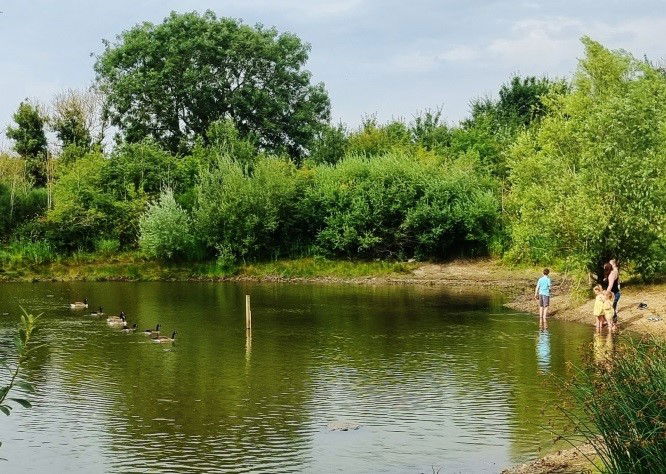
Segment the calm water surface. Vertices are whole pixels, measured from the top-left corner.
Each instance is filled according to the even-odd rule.
[[[214,283],[58,283],[0,284],[0,351],[8,352],[21,306],[43,315],[37,339],[46,344],[22,375],[38,387],[31,410],[17,408],[0,423],[1,472],[334,472],[432,472],[432,465],[444,472],[496,472],[552,446],[548,424],[556,415],[557,392],[551,377],[566,377],[566,362],[578,362],[582,344],[592,341],[592,331],[586,326],[552,321],[548,332],[538,331],[536,318],[502,309],[499,296],[449,293],[426,288]],[[122,308],[141,330],[161,322],[163,335],[178,331],[175,345],[154,344],[142,334],[124,334],[84,311],[69,310],[67,302],[84,298],[116,315]],[[244,327],[244,294],[252,295],[253,332],[247,339]],[[333,421],[352,421],[362,425],[357,431],[330,432],[326,425]]]

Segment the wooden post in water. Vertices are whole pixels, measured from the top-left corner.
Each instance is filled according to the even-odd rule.
[[[246,330],[251,330],[251,314],[250,299],[250,295],[246,295],[246,303],[245,307],[246,321]]]

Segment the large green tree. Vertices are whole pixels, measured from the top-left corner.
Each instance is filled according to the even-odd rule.
[[[44,117],[37,106],[32,104],[26,100],[21,102],[17,110],[13,116],[13,119],[16,125],[8,127],[6,134],[8,138],[14,141],[14,150],[26,160],[29,172],[37,186],[44,186],[46,182],[45,164],[47,148],[47,141],[44,130]]]
[[[98,58],[95,67],[100,88],[107,96],[107,111],[112,124],[119,128],[127,141],[134,142],[151,137],[171,152],[182,152],[190,148],[196,137],[204,137],[213,121],[231,118],[242,135],[256,136],[262,148],[287,152],[299,158],[306,153],[313,138],[330,117],[330,102],[323,84],[311,84],[311,73],[304,69],[310,47],[293,34],[278,32],[260,25],[253,27],[231,18],[218,18],[212,11],[202,13],[173,13],[160,24],[142,23],[120,34],[115,43],[106,42],[106,48]]]
[[[512,256],[517,259],[543,262],[570,259],[571,263],[594,270],[600,262],[612,257],[634,264],[641,273],[649,275],[666,271],[666,118],[666,76],[645,61],[638,60],[623,51],[611,51],[588,38],[582,38],[586,53],[573,80],[572,90],[569,94],[554,93],[546,98],[547,112],[539,127],[522,133],[510,153],[510,179],[512,186],[507,203],[511,214]]]

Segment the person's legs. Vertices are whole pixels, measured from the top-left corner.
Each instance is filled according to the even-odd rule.
[[[618,317],[617,308],[618,302],[620,298],[621,294],[619,291],[615,293],[614,292],[613,309],[614,309],[613,322],[614,325],[617,324]]]
[[[544,320],[545,321],[547,317],[548,310],[549,304],[549,296],[540,295],[539,297],[540,313],[540,318]]]

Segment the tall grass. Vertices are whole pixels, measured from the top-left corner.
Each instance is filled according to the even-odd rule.
[[[0,264],[5,265],[39,265],[52,262],[57,259],[57,254],[51,245],[45,241],[31,241],[24,240],[20,241],[15,241],[9,244],[5,247],[0,247]]]
[[[654,339],[629,340],[618,346],[614,354],[602,363],[589,361],[578,372],[569,388],[580,410],[565,412],[574,423],[576,432],[593,445],[602,465],[601,470],[612,473],[647,473],[666,472],[666,343]]]

